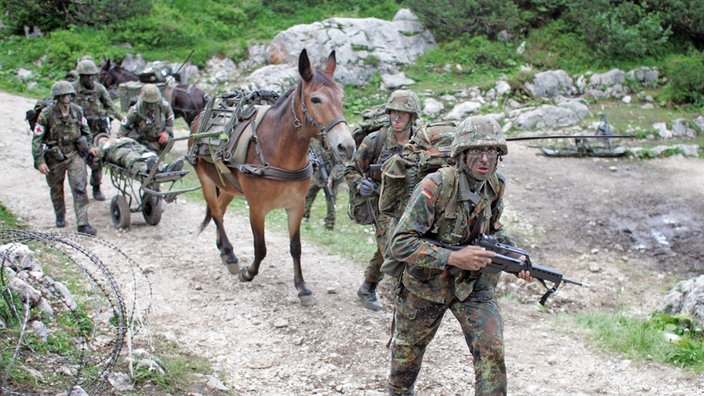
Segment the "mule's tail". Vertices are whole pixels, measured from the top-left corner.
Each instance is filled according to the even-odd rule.
[[[212,216],[212,212],[210,208],[210,206],[206,205],[206,214],[204,219],[200,227],[199,233],[201,233],[208,225],[213,218]],[[216,188],[215,186],[216,196],[220,196],[220,190],[217,186]]]
[[[206,212],[205,217],[200,227],[199,233],[201,233],[208,225],[212,219],[212,214],[210,209],[206,204]]]

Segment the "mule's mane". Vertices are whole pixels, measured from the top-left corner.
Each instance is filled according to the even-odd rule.
[[[290,96],[291,96],[295,89],[295,88],[296,87],[288,89],[283,95],[281,95],[272,107],[272,109],[276,109],[282,106]]]

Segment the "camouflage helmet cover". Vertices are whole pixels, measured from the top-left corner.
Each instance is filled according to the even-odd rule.
[[[140,94],[141,98],[144,102],[151,103],[155,103],[159,101],[162,97],[160,92],[157,86],[153,84],[146,84],[142,89]]]
[[[415,114],[416,118],[420,118],[421,114],[420,101],[418,97],[414,92],[407,90],[395,90],[390,96],[386,105],[386,112],[388,113],[392,110],[407,112],[413,114]]]
[[[92,60],[83,60],[78,63],[76,70],[77,70],[78,74],[83,75],[94,75],[99,73],[99,72],[95,64]]]
[[[52,97],[56,98],[56,97],[68,94],[75,95],[75,90],[73,86],[69,81],[62,80],[55,83],[52,87]]]
[[[451,157],[454,157],[468,149],[478,147],[494,147],[498,149],[500,155],[504,155],[508,154],[507,144],[502,130],[499,124],[494,118],[486,116],[469,116],[459,126],[453,141]]]

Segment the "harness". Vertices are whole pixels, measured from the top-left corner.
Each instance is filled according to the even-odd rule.
[[[215,165],[221,177],[241,191],[241,187],[232,173],[232,169],[236,169],[244,175],[260,177],[271,180],[288,181],[300,181],[311,177],[313,173],[313,166],[310,160],[304,168],[292,170],[276,167],[269,164],[260,145],[257,129],[270,106],[257,106],[252,103],[278,97],[275,93],[264,91],[255,91],[245,95],[239,91],[234,93],[216,96],[213,100],[208,102],[198,129],[198,134],[209,135],[218,135],[217,147],[213,150],[212,139],[206,143],[200,140],[193,146],[188,158],[194,165],[196,157],[204,158]],[[299,87],[303,123],[298,117],[295,107],[295,96],[291,101],[291,108],[294,118],[293,126],[298,129],[309,123],[318,130],[324,145],[328,147],[327,134],[335,125],[346,121],[343,116],[337,117],[322,127],[310,114],[305,103],[303,90]],[[263,165],[244,163],[250,143],[254,144],[254,150],[259,160]],[[199,153],[199,146],[208,145],[209,156]],[[223,126],[222,133],[206,132],[214,126]]]

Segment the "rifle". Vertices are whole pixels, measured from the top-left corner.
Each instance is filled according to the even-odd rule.
[[[335,211],[337,210],[335,201],[334,200],[334,196],[332,188],[328,184],[329,175],[325,167],[326,162],[322,156],[318,156],[313,150],[310,150],[310,154],[312,161],[316,162],[319,170],[324,181],[324,188],[326,193],[330,198],[333,202],[333,207]]]
[[[532,262],[527,251],[501,243],[493,236],[488,235],[481,233],[471,244],[483,247],[496,253],[496,257],[492,258],[492,262],[480,270],[480,272],[492,274],[501,271],[507,272],[515,275],[524,270],[529,272],[532,277],[536,279],[545,287],[547,291],[540,299],[540,304],[544,306],[549,296],[556,292],[561,283],[570,283],[579,286],[590,287],[586,283],[564,278],[562,272],[554,268],[539,265]],[[425,238],[420,238],[425,241],[441,247],[455,251],[461,250],[467,245],[450,245],[433,239]],[[454,276],[460,273],[461,269],[457,267],[452,266],[447,270]],[[517,258],[511,257],[505,254],[512,254],[525,256],[527,260],[523,261]],[[549,288],[545,281],[551,282],[553,286]]]

